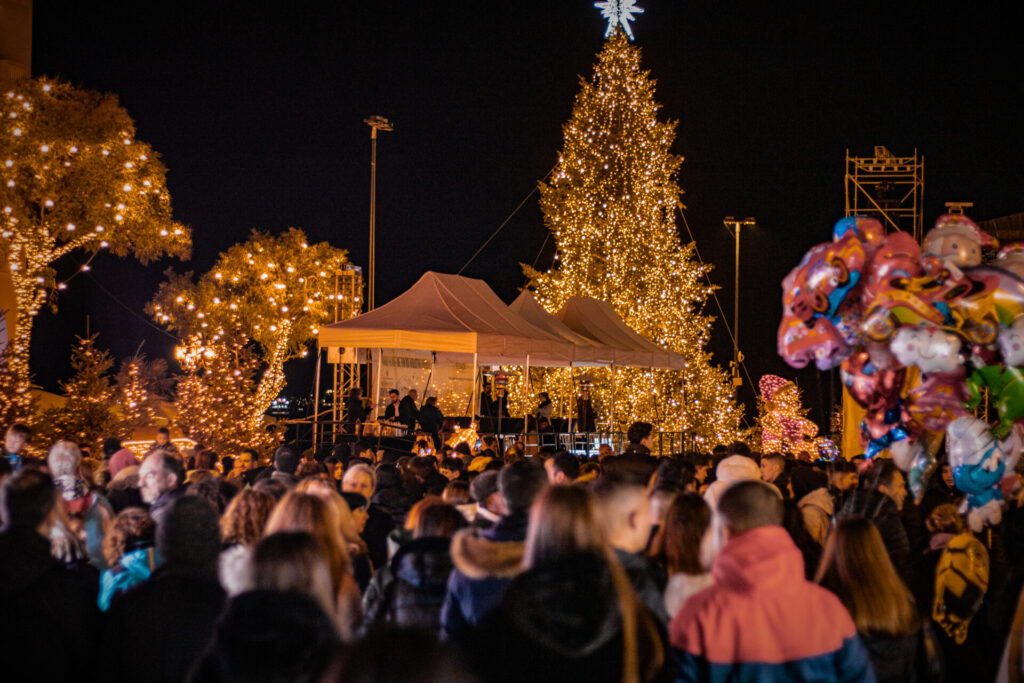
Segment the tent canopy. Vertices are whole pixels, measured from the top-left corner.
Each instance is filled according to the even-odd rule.
[[[683,368],[684,359],[637,334],[614,311],[607,302],[572,296],[556,317],[546,312],[527,291],[507,307],[483,280],[428,271],[407,291],[380,307],[351,319],[322,326],[317,337],[320,347],[421,350],[435,352],[439,362],[473,362],[474,353],[479,365],[584,366],[609,365],[677,369]]]
[[[417,349],[437,352],[439,360],[472,362],[474,353],[480,365],[522,365],[528,361],[533,365],[568,365],[573,359],[573,343],[535,327],[510,310],[485,282],[480,280],[428,271],[407,291],[380,307],[351,319],[323,326],[317,336],[320,347]]]
[[[617,350],[603,345],[592,338],[578,333],[549,313],[536,301],[531,292],[525,290],[508,306],[511,310],[535,326],[574,345],[574,364],[578,366],[607,366],[615,362]]]
[[[648,367],[662,369],[682,369],[685,365],[685,360],[681,355],[668,351],[640,335],[627,325],[607,302],[591,298],[571,297],[556,316],[562,323],[576,333],[592,339],[599,345],[615,350],[615,365],[623,366]]]

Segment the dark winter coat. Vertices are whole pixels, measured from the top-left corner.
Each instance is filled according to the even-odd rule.
[[[386,568],[375,576],[363,599],[364,629],[368,631],[385,623],[401,628],[416,628],[439,633],[441,608],[446,594],[447,583],[453,567],[450,551],[451,539],[443,537],[426,537],[410,541],[401,546]]]
[[[105,680],[114,681],[180,681],[184,679],[195,661],[205,648],[214,630],[215,623],[224,603],[225,595],[215,576],[201,577],[177,572],[174,567],[164,565],[156,570],[150,579],[128,591],[113,603],[104,620],[102,652],[108,666],[104,673]]]
[[[411,396],[407,395],[401,399],[399,406],[399,421],[406,426],[410,435],[415,429],[416,423],[419,417],[419,411],[414,400]]]
[[[20,662],[31,672],[30,680],[40,681],[82,681],[99,680],[102,674],[97,661],[97,633],[99,614],[96,604],[96,591],[83,576],[69,571],[50,556],[50,543],[33,528],[15,526],[0,533],[0,638],[5,656],[5,673],[0,678],[18,679],[13,667]]]
[[[627,576],[637,596],[644,604],[652,615],[657,619],[660,627],[666,630],[670,618],[666,611],[663,595],[664,591],[664,583],[660,587],[656,580],[657,573],[647,559],[637,554],[616,549],[615,553]]]
[[[441,613],[442,634],[447,639],[459,640],[467,636],[472,627],[476,626],[487,613],[497,606],[510,582],[520,571],[528,520],[525,514],[504,516],[495,526],[487,530],[465,529],[455,534],[451,543],[451,554],[455,569],[451,572]]]
[[[611,573],[604,558],[590,553],[580,553],[532,568],[512,580],[499,605],[482,620],[477,630],[469,636],[464,649],[472,666],[483,680],[498,682],[528,681],[532,683],[574,681],[593,683],[623,680],[622,616]],[[639,662],[649,666],[655,645],[646,629],[639,629]],[[654,680],[662,671],[647,671],[641,680]]]
[[[361,537],[367,545],[370,561],[374,569],[378,570],[385,566],[388,560],[387,545],[387,536],[396,526],[392,516],[375,504],[371,504],[367,508],[368,518]]]
[[[885,494],[875,491],[857,491],[845,504],[840,517],[861,516],[872,521],[879,532],[894,567],[905,584],[911,584],[910,547],[908,537],[895,501]]]
[[[861,634],[861,639],[868,652],[878,683],[928,683],[928,671],[922,643],[923,631],[919,631],[902,637],[868,637]],[[941,658],[935,643],[937,657]]]
[[[242,593],[229,602],[218,622],[209,648],[193,670],[192,682],[249,680],[311,681],[319,678],[341,643],[333,621],[314,600],[300,593],[262,590]]]

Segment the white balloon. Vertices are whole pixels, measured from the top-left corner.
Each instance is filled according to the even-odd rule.
[[[890,343],[890,350],[900,363],[905,366],[917,366],[923,373],[940,372],[953,372],[961,365],[959,354],[962,345],[958,336],[933,327],[901,327]]]

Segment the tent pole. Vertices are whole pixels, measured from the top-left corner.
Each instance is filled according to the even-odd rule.
[[[569,366],[570,372],[570,387],[569,410],[568,418],[570,441],[570,452],[574,452],[575,442],[575,427],[572,416],[573,410],[572,404],[576,396],[575,383],[573,372],[574,366],[574,361],[571,361]],[[589,457],[589,452],[587,454]]]
[[[612,382],[611,407],[611,421],[610,430],[614,435],[617,425],[615,418],[615,404],[617,383],[616,379],[615,366],[614,361],[611,366]]]
[[[374,380],[374,400],[373,419],[376,421],[381,417],[378,412],[381,399],[381,380],[382,348],[377,348],[373,362],[372,369],[375,375]]]
[[[469,415],[471,419],[471,427],[475,419],[479,401],[479,397],[477,391],[477,384],[479,371],[478,364],[478,353],[475,352],[473,362],[473,375],[472,390],[470,398]]]
[[[314,384],[314,406],[312,430],[312,447],[316,452],[317,444],[318,423],[319,411],[319,400],[321,367],[321,348],[318,343],[316,355],[316,366]]]
[[[524,379],[525,379],[526,389],[525,388],[527,402],[526,405],[529,405],[529,399],[531,395],[530,390],[530,354],[527,354],[526,359]],[[529,414],[527,411],[527,415],[524,417],[523,432],[524,435],[528,433],[528,428]]]

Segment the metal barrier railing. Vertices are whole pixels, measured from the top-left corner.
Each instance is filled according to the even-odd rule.
[[[335,444],[350,443],[358,439],[374,441],[380,446],[397,439],[408,438],[400,429],[389,426],[380,429],[374,424],[376,433],[352,434],[352,424],[344,421],[324,420],[314,423],[311,418],[285,421],[287,428],[285,440],[302,450],[312,448],[317,452],[329,451]],[[517,442],[522,442],[530,454],[546,446],[564,449],[579,455],[593,456],[597,454],[601,445],[608,444],[615,453],[622,453],[628,444],[625,433],[621,431],[578,432],[561,430],[538,432],[500,432],[493,434],[499,439],[502,448],[506,450]],[[669,455],[697,449],[695,440],[692,435],[682,432],[659,431],[654,433],[654,443],[651,450],[654,455]],[[450,433],[442,432],[442,441],[446,440]]]

